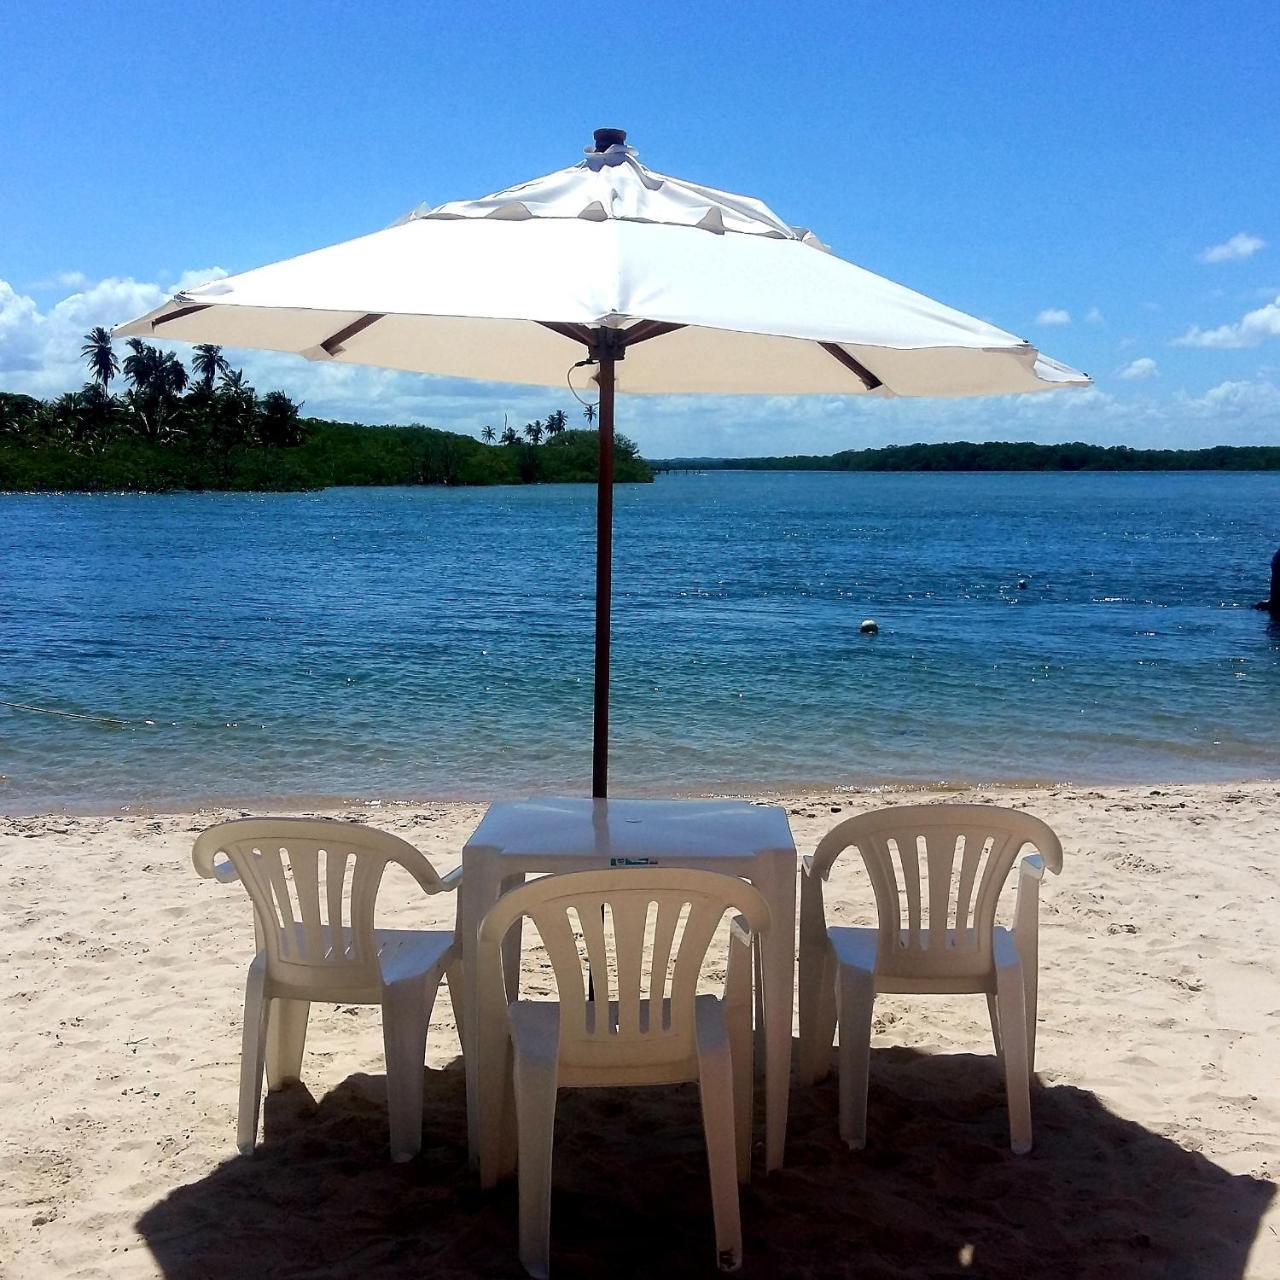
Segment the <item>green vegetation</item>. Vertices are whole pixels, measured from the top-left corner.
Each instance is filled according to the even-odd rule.
[[[132,338],[121,363],[104,328],[87,333],[82,351],[92,377],[82,390],[48,401],[0,392],[0,490],[298,490],[343,485],[464,485],[596,481],[598,438],[594,430],[570,429],[563,409],[498,437],[492,426],[482,429],[481,439],[421,426],[379,427],[300,417],[300,406],[279,390],[259,396],[240,371],[231,369],[218,346],[196,346],[190,373],[175,355]],[[615,478],[622,483],[653,479],[632,440],[615,436]],[[122,394],[111,394],[110,383],[121,374],[126,385]],[[593,406],[583,416],[593,422]]]
[[[1122,446],[1104,446],[1082,443],[1044,445],[1027,442],[952,442],[898,446],[816,455],[730,459],[673,459],[650,462],[655,471],[697,469],[884,472],[895,471],[977,472],[982,471],[1111,471],[1280,470],[1280,446],[1220,446],[1198,450],[1143,450]]]

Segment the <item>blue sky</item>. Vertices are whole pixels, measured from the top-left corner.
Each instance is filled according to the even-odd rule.
[[[79,384],[78,337],[92,324],[124,321],[212,268],[233,272],[378,228],[420,202],[475,196],[576,161],[596,124],[620,124],[651,167],[763,198],[791,222],[810,226],[842,256],[1018,333],[1097,379],[1090,392],[959,402],[693,398],[625,401],[619,423],[650,455],[815,452],[911,440],[1002,438],[1191,446],[1227,442],[1280,444],[1280,139],[1273,120],[1280,93],[1280,7],[1273,3],[821,5],[789,8],[743,0],[734,4],[294,4],[47,4],[0,9],[0,338],[0,389],[51,395]],[[307,411],[367,421],[423,421],[473,432],[486,422],[540,416],[564,400],[553,392],[312,365],[300,359],[246,352],[241,361],[261,391],[277,385],[306,400]]]

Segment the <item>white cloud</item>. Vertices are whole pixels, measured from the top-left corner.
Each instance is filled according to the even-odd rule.
[[[1224,242],[1204,249],[1197,257],[1200,262],[1210,264],[1248,259],[1266,246],[1267,242],[1259,237],[1242,232],[1234,235]]]
[[[1086,323],[1093,325],[1100,325],[1105,323],[1105,319],[1101,310],[1095,306],[1090,308],[1085,317]]]
[[[54,273],[53,275],[35,282],[29,287],[35,291],[49,291],[57,289],[79,289],[89,284],[89,279],[85,274],[79,271],[72,270]]]
[[[1259,346],[1267,339],[1280,336],[1280,295],[1274,301],[1245,314],[1239,322],[1206,330],[1194,325],[1184,335],[1173,340],[1173,345],[1178,346],[1224,349],[1250,348]]]
[[[32,298],[17,293],[8,282],[0,279],[0,373],[7,370],[26,371],[39,368],[38,351],[35,331],[42,320],[35,302]]]
[[[182,292],[216,280],[226,278],[228,274],[222,267],[210,267],[184,271],[173,284],[170,289],[170,293]]]
[[[1181,396],[1177,398],[1179,406],[1195,416],[1224,424],[1232,420],[1258,421],[1256,443],[1274,443],[1274,417],[1280,410],[1280,387],[1268,379],[1224,381],[1198,397]],[[1268,431],[1268,419],[1273,428]]]
[[[1035,324],[1049,326],[1063,326],[1071,324],[1071,316],[1069,311],[1059,308],[1047,308],[1040,311],[1036,317]]]
[[[1117,376],[1121,379],[1133,381],[1144,381],[1159,377],[1159,369],[1156,361],[1149,357],[1141,357],[1132,361],[1118,371]]]

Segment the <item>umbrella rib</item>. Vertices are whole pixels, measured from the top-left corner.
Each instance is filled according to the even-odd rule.
[[[883,385],[882,380],[877,377],[838,344],[829,342],[819,342],[821,348],[855,374],[863,383],[867,391],[872,391]]]
[[[211,304],[199,304],[183,307],[157,318],[150,323],[153,331],[161,325],[188,315],[208,309]]]
[[[643,320],[628,329],[621,331],[627,348],[657,337],[682,329],[685,325],[678,323]]]
[[[385,317],[385,313],[368,313],[349,324],[318,345],[330,356],[335,356],[342,351],[347,340],[358,334]]]
[[[542,321],[537,324],[585,346],[589,346],[593,343],[594,339],[592,330],[583,324]]]

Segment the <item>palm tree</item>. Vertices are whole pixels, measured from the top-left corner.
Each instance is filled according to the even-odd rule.
[[[102,326],[96,326],[86,334],[84,344],[81,349],[81,355],[86,359],[92,378],[105,389],[111,380],[119,371],[119,363],[112,348],[112,340],[110,332]]]
[[[481,436],[482,440],[488,444],[493,444],[497,438],[494,429],[491,425],[487,425],[482,429]]]
[[[137,337],[128,339],[127,345],[132,353],[125,358],[123,365],[124,376],[133,384],[135,392],[151,384],[155,359],[159,354],[158,349],[148,346]]]
[[[524,426],[524,434],[531,444],[535,445],[539,444],[542,438],[544,429],[541,420],[536,420]]]
[[[85,396],[80,392],[66,392],[55,401],[55,408],[59,415],[66,421],[73,419],[83,412],[86,406]]]
[[[52,409],[59,425],[73,444],[80,445],[91,435],[92,427],[87,414],[88,402],[83,392],[67,392],[60,396],[52,405]]]
[[[232,370],[228,367],[222,374],[220,385],[222,390],[234,395],[253,394],[253,388],[248,385],[243,370]]]
[[[510,426],[506,426],[503,431],[500,438],[503,445],[513,445],[518,443],[519,437],[515,429]]]
[[[228,373],[229,365],[222,353],[222,348],[214,344],[197,344],[194,349],[194,357],[192,363],[193,372],[202,382],[206,390],[211,389],[216,377]]]
[[[185,390],[188,384],[188,373],[178,358],[173,352],[164,352],[161,357],[160,366],[160,372],[161,380],[166,396],[170,398],[175,398]]]
[[[303,437],[303,430],[299,417],[300,404],[294,402],[283,392],[276,390],[267,393],[258,405],[258,434],[262,443],[270,446],[289,447],[301,444]]]
[[[168,421],[177,407],[178,398],[187,386],[188,376],[185,368],[172,352],[164,352],[133,337],[128,343],[131,353],[123,362],[123,372],[133,385],[126,397],[126,404],[137,419],[147,437],[154,440],[161,439]]]
[[[127,342],[132,354],[126,357],[123,366],[124,374],[139,392],[165,398],[177,397],[186,387],[188,379],[185,368],[172,352],[164,352],[133,337]]]
[[[567,416],[564,410],[558,409],[548,415],[545,424],[545,430],[548,437],[553,438],[564,432],[567,427]]]
[[[244,372],[228,368],[222,373],[219,386],[212,394],[212,413],[209,420],[212,433],[224,445],[238,445],[250,442],[259,426],[259,406],[254,389],[248,385]]]
[[[583,416],[588,424],[593,424],[596,417],[596,405],[588,403],[583,406]]]

